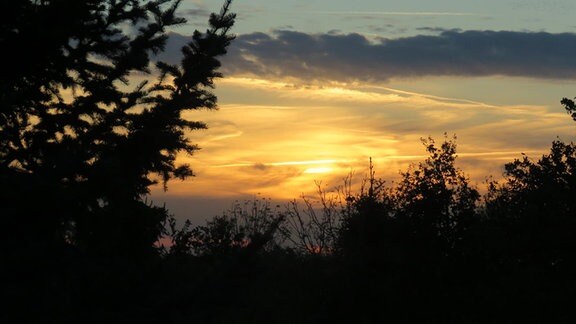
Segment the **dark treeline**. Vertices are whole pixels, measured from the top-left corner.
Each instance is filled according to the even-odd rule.
[[[357,323],[412,322],[439,323],[500,323],[520,321],[526,323],[570,323],[575,319],[573,303],[576,298],[576,199],[576,145],[555,141],[549,153],[535,162],[525,157],[506,164],[504,178],[498,182],[489,182],[486,195],[481,196],[455,164],[456,148],[454,140],[446,139],[440,144],[430,139],[423,142],[430,155],[426,160],[409,168],[397,183],[388,184],[375,177],[372,165],[361,188],[353,192],[348,177],[336,192],[326,193],[320,186],[317,198],[303,198],[284,206],[274,206],[266,199],[236,204],[232,209],[196,227],[187,222],[179,227],[171,216],[162,218],[162,244],[135,247],[130,243],[133,254],[119,255],[100,248],[96,254],[69,241],[49,249],[43,236],[12,247],[13,260],[6,267],[19,269],[4,285],[9,307],[3,315],[19,321],[27,319],[61,322],[260,323],[322,323],[346,321]],[[123,241],[106,243],[120,246],[139,237],[139,233],[125,232]],[[109,227],[117,226],[111,219]]]
[[[347,321],[357,323],[404,322],[447,323],[504,323],[517,321],[532,323],[567,323],[575,320],[572,304],[576,297],[576,202],[571,198],[576,192],[576,145],[555,141],[549,153],[535,162],[526,157],[506,164],[504,178],[498,182],[491,181],[484,196],[471,186],[461,170],[455,167],[456,147],[454,140],[445,139],[440,145],[430,139],[423,141],[430,157],[402,173],[401,180],[388,186],[374,175],[372,165],[361,189],[353,193],[348,177],[336,193],[326,193],[320,188],[317,199],[304,198],[283,208],[273,208],[268,201],[250,202],[210,221],[206,225],[193,227],[188,224],[179,230],[170,231],[175,245],[165,254],[166,261],[177,263],[196,275],[178,282],[189,285],[182,292],[192,298],[203,289],[210,291],[190,305],[189,312],[207,322],[234,322],[317,323]]]
[[[155,206],[146,200],[151,185],[194,175],[188,165],[176,165],[176,153],[197,151],[184,132],[207,127],[203,123],[182,119],[182,111],[216,107],[216,96],[211,92],[220,64],[217,57],[224,55],[233,37],[228,33],[235,21],[227,0],[219,13],[211,15],[207,32],[196,32],[183,50],[179,66],[152,60],[166,45],[166,28],[185,22],[175,14],[180,0],[26,0],[0,2],[0,47],[5,49],[7,63],[0,76],[0,198],[2,323],[327,323],[338,322],[365,323],[574,323],[576,294],[576,144],[554,141],[549,153],[535,161],[525,157],[506,164],[503,180],[490,182],[483,196],[456,165],[456,145],[453,139],[422,141],[430,157],[405,171],[397,183],[388,184],[376,177],[372,163],[361,189],[353,190],[350,177],[333,194],[319,187],[317,199],[304,198],[283,206],[272,206],[269,199],[237,204],[233,209],[196,227],[189,222],[179,226],[166,208]],[[159,75],[156,82],[149,81],[130,88],[130,75]],[[561,102],[575,120],[576,104],[566,98]]]

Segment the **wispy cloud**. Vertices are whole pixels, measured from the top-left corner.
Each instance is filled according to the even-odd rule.
[[[280,162],[260,163],[239,163],[219,165],[215,167],[243,167],[248,166],[252,167],[256,165],[257,166],[291,166],[295,165],[299,166],[304,165],[332,164],[332,163],[345,162],[341,161],[332,159],[330,160],[322,160],[300,161],[284,161]]]
[[[222,94],[223,103],[219,112],[194,111],[195,118],[207,122],[209,130],[191,134],[191,139],[202,146],[202,151],[193,156],[181,156],[178,161],[193,165],[198,176],[184,183],[174,183],[169,187],[172,195],[204,195],[221,196],[254,195],[258,193],[275,198],[289,199],[314,191],[314,180],[323,180],[330,185],[338,185],[350,170],[355,170],[361,177],[365,171],[370,156],[376,164],[378,175],[388,179],[397,179],[399,170],[405,170],[408,164],[420,162],[427,157],[419,139],[430,135],[439,140],[444,132],[456,133],[459,138],[459,160],[464,170],[471,175],[474,183],[481,183],[486,175],[500,176],[503,164],[519,157],[522,152],[535,157],[544,152],[556,135],[573,134],[573,123],[562,110],[552,111],[547,107],[535,105],[501,105],[449,96],[441,96],[389,87],[359,84],[332,83],[302,86],[285,81],[277,82],[269,80],[230,77],[220,80],[217,87]],[[225,93],[242,93],[243,103],[233,102]],[[274,98],[274,105],[270,102],[258,103],[261,97]],[[389,94],[401,99],[390,100]]]
[[[468,107],[479,108],[491,108],[498,109],[497,106],[477,101],[461,98],[439,96],[368,84],[352,84],[335,82],[322,84],[313,84],[299,85],[298,80],[286,81],[278,81],[248,78],[229,77],[220,81],[221,84],[231,85],[251,89],[259,89],[265,91],[273,91],[277,97],[286,98],[295,98],[320,101],[327,101],[332,104],[337,103],[350,104],[348,103],[381,104],[400,103],[409,104],[464,108]],[[272,106],[262,106],[256,109],[287,109],[286,107]]]
[[[458,104],[471,105],[483,107],[488,107],[495,108],[496,106],[481,102],[467,99],[447,97],[437,96],[428,94],[424,94],[415,92],[396,89],[385,87],[375,86],[373,85],[368,88],[378,89],[409,96],[416,97],[424,98],[434,100],[445,103],[453,103]]]
[[[328,15],[348,15],[371,16],[472,16],[476,14],[464,12],[444,12],[422,11],[364,11],[313,11],[309,13],[315,14]]]

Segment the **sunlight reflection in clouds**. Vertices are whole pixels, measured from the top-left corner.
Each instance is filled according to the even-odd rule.
[[[399,179],[399,171],[403,171],[412,163],[417,163],[427,158],[420,139],[430,136],[441,142],[444,132],[458,135],[458,164],[477,186],[482,187],[486,176],[501,177],[503,165],[524,153],[536,158],[547,149],[557,135],[569,140],[574,133],[573,123],[562,110],[543,104],[523,104],[521,100],[507,98],[505,92],[511,88],[502,87],[501,101],[512,104],[503,104],[494,99],[499,97],[490,92],[492,100],[483,102],[476,97],[469,99],[448,91],[450,85],[461,85],[459,80],[441,79],[442,87],[436,86],[433,80],[385,85],[335,82],[305,84],[296,80],[271,80],[231,77],[219,80],[217,89],[221,103],[219,111],[190,111],[187,118],[206,122],[209,129],[189,134],[191,141],[199,144],[202,149],[193,156],[180,155],[178,161],[191,164],[197,176],[183,182],[175,181],[170,184],[168,193],[162,194],[155,188],[155,195],[171,199],[201,196],[224,200],[230,200],[257,195],[283,200],[293,199],[303,194],[310,195],[316,191],[315,181],[320,181],[330,189],[341,185],[344,177],[353,171],[355,184],[359,185],[366,172],[369,159],[373,159],[377,176],[390,180]],[[495,78],[490,81],[504,84],[511,81]],[[531,91],[539,91],[534,85]]]

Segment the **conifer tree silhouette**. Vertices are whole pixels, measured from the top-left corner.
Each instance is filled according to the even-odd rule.
[[[184,111],[216,108],[217,99],[211,90],[214,86],[214,79],[220,77],[218,57],[226,53],[226,49],[234,37],[228,33],[235,20],[235,14],[229,12],[231,0],[226,0],[220,12],[210,16],[208,31],[194,33],[189,43],[182,50],[183,57],[179,66],[153,61],[153,56],[162,51],[167,39],[167,28],[186,22],[175,13],[182,0],[54,0],[3,1],[1,5],[0,45],[8,56],[7,68],[0,76],[0,211],[6,240],[34,241],[43,246],[47,243],[70,245],[95,253],[138,253],[150,251],[161,233],[167,210],[148,205],[144,199],[151,185],[161,181],[165,186],[170,179],[193,176],[190,166],[175,164],[176,154],[183,151],[192,154],[199,148],[186,138],[186,131],[206,128],[205,123],[188,120],[181,115]],[[156,72],[161,76],[155,81],[151,78]],[[134,84],[136,78],[149,80]]]

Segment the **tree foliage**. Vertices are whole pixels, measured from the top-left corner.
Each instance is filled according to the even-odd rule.
[[[567,113],[571,116],[574,121],[576,121],[576,104],[573,99],[563,98],[561,101],[561,103],[564,107]]]
[[[550,270],[552,265],[557,269],[564,267],[572,269],[576,264],[574,253],[576,246],[573,236],[576,229],[576,204],[574,197],[576,190],[576,145],[572,143],[565,143],[557,140],[553,142],[549,153],[544,155],[536,162],[525,156],[505,165],[505,176],[502,183],[490,183],[486,204],[487,217],[497,226],[495,232],[503,232],[513,239],[508,241],[515,244],[505,246],[517,257],[516,261],[522,264],[530,264]]]
[[[219,257],[240,253],[257,253],[263,251],[269,251],[279,247],[283,239],[280,228],[285,218],[284,215],[273,209],[269,200],[261,199],[262,200],[247,201],[242,204],[236,200],[231,209],[222,215],[213,217],[203,225],[194,226],[188,219],[180,229],[172,217],[169,225],[170,231],[169,236],[172,244],[169,248],[169,255],[185,255]]]
[[[288,242],[290,242],[292,247],[299,252],[314,255],[330,255],[337,252],[337,247],[345,211],[346,197],[350,197],[351,174],[344,181],[344,185],[336,190],[337,194],[331,194],[326,191],[321,182],[317,182],[317,199],[311,199],[303,195],[301,198],[302,205],[298,200],[293,200],[288,203],[285,210],[285,220],[282,225],[282,230]]]
[[[438,146],[433,138],[422,141],[430,157],[417,165],[410,166],[408,170],[401,174],[401,180],[394,186],[386,186],[385,182],[376,178],[371,163],[369,176],[358,196],[349,196],[341,236],[341,248],[346,249],[352,248],[354,252],[370,250],[382,252],[391,244],[396,245],[403,241],[400,245],[423,244],[417,248],[423,250],[431,248],[446,254],[456,248],[465,237],[468,229],[475,218],[477,205],[480,196],[477,190],[471,186],[463,171],[456,167],[456,141],[446,139]],[[398,240],[392,244],[391,240]]]
[[[433,139],[422,140],[425,147],[430,156],[424,161],[419,164],[417,168],[413,167],[403,174],[393,198],[398,210],[398,216],[407,217],[414,223],[420,234],[437,238],[443,242],[445,250],[455,247],[464,236],[467,229],[475,215],[477,204],[480,196],[477,190],[469,185],[468,179],[460,169],[455,166],[456,154],[456,143],[447,139],[438,147]]]
[[[162,209],[149,206],[141,199],[158,180],[166,186],[169,179],[193,176],[190,166],[175,164],[176,155],[180,152],[194,153],[198,148],[187,139],[186,132],[207,127],[204,123],[183,118],[182,113],[189,110],[216,108],[216,97],[211,90],[214,86],[214,79],[220,77],[218,56],[224,55],[233,37],[228,33],[234,23],[235,15],[229,12],[231,1],[227,0],[219,14],[210,15],[210,28],[204,32],[196,31],[187,45],[183,47],[181,64],[175,65],[153,61],[155,55],[162,51],[166,42],[168,28],[185,22],[176,12],[181,0],[57,0],[29,1],[4,1],[2,5],[4,20],[0,26],[0,45],[8,55],[7,68],[0,76],[0,184],[2,191],[0,205],[4,228],[9,227],[19,237],[37,237],[43,233],[52,240],[95,249],[105,241],[123,242],[122,237],[132,231],[143,235],[140,249],[151,246],[161,233],[160,223],[165,215]],[[33,230],[35,224],[39,224],[37,232]],[[153,75],[161,76],[153,82]]]

